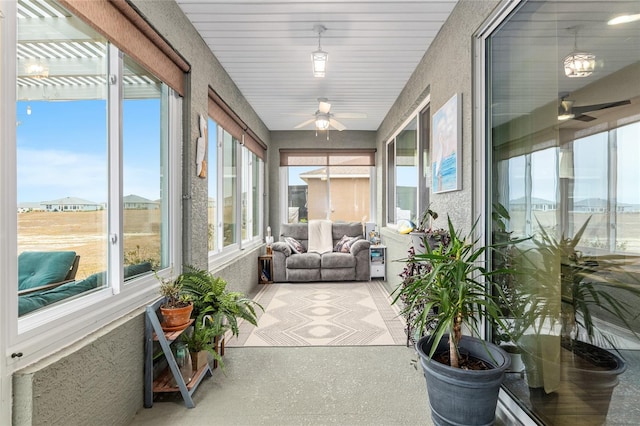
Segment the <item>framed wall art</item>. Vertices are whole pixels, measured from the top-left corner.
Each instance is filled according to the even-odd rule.
[[[431,157],[432,191],[438,193],[453,191],[462,189],[462,171],[461,167],[462,151],[461,124],[461,94],[456,94],[432,115],[432,142]]]

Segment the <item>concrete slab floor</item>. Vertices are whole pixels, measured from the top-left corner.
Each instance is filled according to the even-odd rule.
[[[412,362],[415,357],[415,349],[402,346],[367,346],[357,347],[227,348],[224,355],[226,375],[216,368],[212,377],[204,379],[193,396],[196,407],[190,410],[185,407],[179,393],[165,395],[160,402],[157,397],[152,408],[140,410],[132,421],[132,425],[241,425],[431,425],[426,388],[421,368],[415,369]]]

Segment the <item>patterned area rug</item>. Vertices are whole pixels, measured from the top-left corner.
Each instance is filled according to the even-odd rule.
[[[405,345],[407,340],[404,330],[404,322],[398,315],[396,305],[390,305],[391,298],[380,281],[365,282],[323,283],[282,283],[265,285],[254,299],[265,308],[265,312],[259,312],[258,328],[246,322],[240,323],[240,334],[238,338],[227,339],[226,345],[230,347],[255,347],[262,346],[283,347],[306,346],[370,346]]]

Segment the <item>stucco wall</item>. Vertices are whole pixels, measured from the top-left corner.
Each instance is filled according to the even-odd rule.
[[[412,75],[402,92],[379,127],[376,138],[377,150],[385,158],[380,164],[386,163],[386,143],[403,122],[413,114],[419,105],[430,94],[431,115],[456,93],[462,96],[462,190],[430,195],[431,208],[439,213],[440,217],[433,225],[437,227],[446,227],[447,215],[450,215],[454,225],[468,231],[479,213],[473,211],[473,198],[472,185],[474,157],[473,159],[472,104],[473,35],[500,1],[469,1],[463,0],[458,3]],[[382,242],[389,245],[388,251],[390,259],[406,258],[406,249],[410,244],[408,235],[389,237],[394,230],[389,229],[382,233]],[[386,177],[383,173],[380,179],[382,183],[378,188],[378,223],[386,223],[386,206],[382,204],[386,190],[385,185]],[[407,244],[399,243],[403,237]]]
[[[144,351],[144,312],[140,309],[54,355],[13,374],[13,395],[14,401],[13,426],[63,425],[68,426],[79,426],[128,425],[143,403]]]
[[[268,130],[200,36],[174,1],[157,1],[135,0],[132,2],[154,27],[192,67],[187,77],[187,91],[184,101],[184,135],[185,143],[183,149],[183,263],[203,268],[207,268],[208,252],[207,214],[208,194],[208,180],[196,177],[195,164],[195,143],[199,135],[198,116],[208,117],[208,88],[211,87],[256,134],[269,146],[270,135]]]

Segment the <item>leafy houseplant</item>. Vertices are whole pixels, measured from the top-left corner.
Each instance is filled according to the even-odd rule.
[[[422,213],[414,228],[410,233],[412,240],[413,252],[420,255],[426,251],[425,247],[428,245],[433,249],[442,243],[446,243],[447,233],[445,229],[432,228],[431,224],[432,220],[436,220],[438,217],[438,213],[428,208]]]
[[[163,328],[168,331],[173,331],[185,328],[189,321],[194,306],[187,294],[183,293],[182,277],[180,276],[175,279],[171,278],[164,278],[159,276],[154,272],[155,276],[160,282],[160,295],[165,298],[164,302],[160,307],[160,311],[164,320],[162,324]]]
[[[207,353],[211,354],[215,362],[219,363],[223,370],[224,366],[221,355],[218,351],[214,342],[217,337],[225,333],[227,327],[222,325],[216,325],[211,322],[209,318],[205,316],[201,321],[196,321],[191,332],[188,331],[181,335],[181,339],[187,346],[191,354],[191,358],[193,366],[193,371],[198,371],[204,364],[208,362]]]
[[[413,316],[410,326],[419,339],[416,345],[426,379],[433,419],[436,424],[488,424],[494,421],[499,389],[510,362],[508,354],[495,345],[471,336],[462,336],[463,324],[474,334],[479,335],[482,316],[494,324],[502,325],[499,302],[502,292],[490,277],[507,271],[489,271],[479,262],[487,247],[477,245],[479,240],[473,238],[474,226],[468,236],[462,236],[448,217],[448,230],[449,242],[433,248],[426,244],[426,253],[413,256],[408,262],[426,263],[430,265],[398,287],[395,292],[394,302],[403,301],[402,314],[407,314],[420,306],[420,313]],[[429,336],[420,337],[431,327]],[[459,406],[466,406],[460,411]],[[460,386],[463,381],[468,384]]]
[[[219,330],[231,330],[233,335],[237,336],[239,332],[238,319],[243,319],[257,327],[256,308],[263,309],[261,305],[249,298],[241,292],[231,292],[226,289],[227,283],[224,279],[215,276],[208,271],[199,269],[191,266],[186,266],[181,278],[184,293],[190,296],[194,302],[194,314],[197,318],[197,322],[201,322],[206,315],[211,317],[210,326]]]

